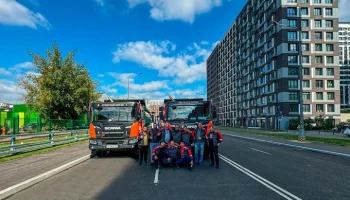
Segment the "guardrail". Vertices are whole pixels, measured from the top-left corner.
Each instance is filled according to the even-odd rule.
[[[6,138],[10,138],[9,145],[4,146],[0,146],[0,157],[9,156],[17,154],[22,153],[33,151],[46,148],[74,142],[85,140],[89,138],[87,130],[82,133],[78,133],[78,130],[73,132],[66,132],[66,134],[52,132],[50,133],[29,134],[25,134],[26,137],[31,137],[33,138],[28,138],[26,143],[22,142],[16,145],[16,138],[20,137],[24,137],[24,135],[12,135],[0,136],[0,139]],[[40,139],[47,137],[47,141],[45,138],[41,141],[35,141],[31,142],[30,140]],[[57,133],[57,138],[55,137]]]

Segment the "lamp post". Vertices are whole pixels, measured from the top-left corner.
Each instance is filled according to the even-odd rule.
[[[130,75],[129,77],[128,75],[128,100],[130,96],[130,77],[134,75]],[[137,75],[139,75],[143,74],[143,72],[141,72]]]
[[[301,31],[297,26],[291,27],[287,25],[283,24],[277,22],[272,20],[272,23],[276,25],[285,26],[290,28],[295,29],[298,31],[298,40],[299,46],[298,50],[299,56],[299,85],[300,89],[299,98],[299,113],[300,123],[298,135],[298,140],[300,141],[304,141],[305,139],[304,121],[303,110],[303,88],[302,81],[303,83],[302,66],[302,46],[301,35]]]

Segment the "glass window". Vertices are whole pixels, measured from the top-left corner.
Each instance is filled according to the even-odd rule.
[[[298,88],[298,80],[289,80],[288,83],[288,87],[291,88]]]
[[[324,109],[323,106],[324,108],[323,104],[316,104],[316,112],[323,112],[324,110]]]
[[[327,68],[327,76],[334,76],[334,68]]]
[[[300,0],[300,3],[308,3],[308,0]]]
[[[298,75],[298,71],[296,67],[289,67],[288,70],[288,75]]]
[[[290,112],[299,112],[298,108],[298,104],[290,104]]]
[[[323,62],[323,57],[321,56],[315,56],[315,63],[320,64],[324,63]]]
[[[331,8],[326,8],[326,16],[332,16],[333,14],[333,9]]]
[[[314,37],[316,39],[322,39],[322,32],[315,32]]]
[[[316,68],[315,71],[315,75],[318,76],[322,76],[323,74],[323,69],[321,68]]]
[[[310,104],[304,104],[303,107],[303,112],[310,112]]]
[[[325,3],[328,4],[332,4],[333,2],[333,0],[325,0]]]
[[[303,80],[302,84],[303,82],[303,88],[309,88],[310,86],[310,80]]]
[[[331,32],[327,32],[326,35],[327,40],[333,40],[333,33]]]
[[[322,51],[322,44],[315,44],[315,51]]]
[[[301,26],[304,27],[309,27],[309,21],[307,20],[301,20]]]
[[[303,100],[310,100],[311,99],[310,94],[310,92],[303,92]]]
[[[327,111],[330,112],[335,112],[335,105],[333,104],[328,104],[327,107]]]
[[[321,0],[313,0],[314,2],[314,4],[321,4]]]
[[[327,99],[330,100],[335,100],[335,93],[333,92],[327,92]]]
[[[310,75],[310,69],[308,68],[303,68],[303,75]]]
[[[296,8],[287,8],[287,15],[296,15]]]
[[[309,51],[309,44],[302,44],[302,51]]]
[[[288,56],[288,63],[294,64],[297,63],[297,56]]]
[[[315,20],[314,22],[314,26],[317,27],[321,27],[321,20]]]
[[[334,88],[334,80],[327,80],[327,87],[330,88]]]
[[[314,8],[314,15],[317,16],[322,15],[321,10],[321,8]]]
[[[327,64],[333,64],[334,62],[334,57],[332,56],[327,56]]]
[[[297,39],[297,32],[294,31],[292,32],[289,31],[288,34],[288,39]]]
[[[333,44],[327,44],[326,46],[326,50],[329,51],[334,51],[334,47]]]
[[[297,44],[288,44],[288,49],[289,51],[293,51],[293,52],[297,51]]]
[[[308,56],[302,56],[302,63],[310,63],[310,57]]]
[[[301,15],[308,15],[308,8],[301,8]]]
[[[333,26],[333,21],[331,20],[326,20],[326,27],[328,28],[332,28]]]
[[[316,80],[316,88],[323,88],[323,80]]]
[[[288,26],[291,27],[296,27],[296,20],[288,20]]]
[[[301,33],[302,39],[309,39],[309,32],[303,32]]]
[[[316,92],[316,100],[323,100],[323,92]]]
[[[296,92],[289,92],[289,100],[298,100],[298,93]]]

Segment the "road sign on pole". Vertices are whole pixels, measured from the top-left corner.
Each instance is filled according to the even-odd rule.
[[[279,121],[282,121],[283,117],[283,115],[279,115],[278,118]]]

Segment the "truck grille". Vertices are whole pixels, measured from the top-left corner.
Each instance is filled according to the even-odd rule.
[[[124,133],[122,132],[120,133],[104,133],[103,138],[124,138]]]

